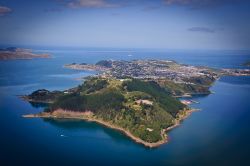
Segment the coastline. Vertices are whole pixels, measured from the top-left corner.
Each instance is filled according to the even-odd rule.
[[[174,125],[171,126],[164,130],[167,132],[168,132],[177,127],[180,126],[182,121],[189,117],[192,113],[201,110],[199,109],[190,109],[186,110],[182,110],[185,111],[184,113],[180,114],[179,112],[178,117],[179,118],[175,119],[175,121]]]
[[[22,96],[20,98],[24,100],[25,101],[35,103],[39,103],[48,104],[52,104],[53,102],[54,101],[49,101],[37,100],[29,99]],[[19,97],[19,96],[18,95],[18,97]]]
[[[117,130],[121,132],[130,138],[137,143],[144,145],[145,147],[152,148],[159,147],[159,146],[168,142],[168,138],[167,133],[168,132],[181,124],[181,120],[182,121],[188,117],[194,112],[198,110],[195,109],[183,110],[184,114],[179,114],[177,119],[175,119],[174,125],[171,126],[165,129],[162,129],[161,134],[162,140],[153,143],[147,142],[135,136],[129,131],[125,129],[115,125],[108,122],[106,122],[101,119],[94,116],[93,112],[89,111],[81,112],[75,112],[67,110],[57,109],[59,110],[56,110],[52,113],[43,112],[38,114],[32,114],[24,115],[21,117],[28,118],[43,118],[62,119],[78,119],[97,123],[105,126],[109,128]]]

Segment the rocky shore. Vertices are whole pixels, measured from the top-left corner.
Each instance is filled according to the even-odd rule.
[[[52,112],[42,112],[37,114],[33,114],[23,115],[24,118],[44,118],[63,119],[79,119],[98,123],[107,127],[120,131],[133,140],[137,143],[142,144],[146,147],[152,148],[157,147],[158,147],[163,144],[168,142],[168,139],[167,132],[180,125],[181,121],[185,119],[190,116],[192,112],[197,111],[197,110],[190,109],[192,110],[183,110],[181,114],[179,114],[177,119],[175,119],[174,125],[162,130],[161,134],[162,140],[161,140],[157,142],[147,142],[135,136],[129,131],[125,129],[115,125],[96,117],[93,112],[92,112],[88,110],[84,112],[77,112],[68,110],[58,109]]]

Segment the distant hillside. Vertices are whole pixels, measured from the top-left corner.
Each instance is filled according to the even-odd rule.
[[[108,60],[102,60],[98,62],[97,61],[96,65],[103,66],[109,68],[113,67],[112,66],[112,61]]]
[[[29,49],[25,49],[13,47],[9,47],[9,48],[0,49],[0,60],[10,60],[21,59],[25,59],[42,58],[48,58],[51,56],[48,54],[36,54],[31,52],[33,51]]]

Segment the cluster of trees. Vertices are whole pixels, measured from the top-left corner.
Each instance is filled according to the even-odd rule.
[[[159,102],[160,106],[165,110],[171,114],[171,115],[176,116],[176,115],[179,111],[185,107],[185,105],[184,105],[176,99],[170,96],[168,92],[163,88],[158,85],[155,81],[145,81],[137,79],[132,79],[132,81],[127,81],[123,83],[123,86],[129,91],[139,91],[144,92],[154,97],[157,102]]]
[[[60,91],[49,91],[45,89],[40,89],[35,91],[26,97],[29,97],[27,98],[35,101],[40,101],[45,103],[48,102],[46,103],[52,102],[57,98],[62,95],[62,92]]]
[[[107,80],[103,79],[94,78],[90,78],[90,79],[85,81],[85,83],[80,86],[79,87],[79,91],[82,92],[87,93],[85,94],[90,94],[90,93],[98,91],[106,87],[108,84]]]
[[[107,109],[111,109],[118,110],[122,108],[122,102],[124,101],[124,97],[119,91],[110,89],[108,89],[101,93],[86,94],[82,95],[78,93],[76,93],[64,95],[58,98],[51,106],[51,110],[56,110],[54,109],[61,108],[66,110],[79,111],[83,111],[90,110],[96,112]]]
[[[158,80],[159,84],[171,95],[178,96],[186,94],[184,93],[197,94],[210,94],[209,86],[206,86],[198,84],[194,84],[176,83],[172,82],[174,81],[168,80]]]

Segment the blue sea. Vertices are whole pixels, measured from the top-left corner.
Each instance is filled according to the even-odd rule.
[[[61,67],[68,63],[95,63],[100,60],[107,59],[121,60],[144,59],[166,59],[197,66],[207,66],[217,68],[243,68],[242,63],[250,60],[250,53],[246,51],[206,51],[184,50],[154,51],[146,50],[128,51],[114,49],[109,50],[93,49],[42,49],[35,48],[35,52],[47,52],[54,56],[50,59],[16,60],[0,61],[0,166],[15,165],[61,165],[117,165],[126,166],[130,165],[179,166],[185,165],[190,166],[221,165],[250,165],[250,125],[250,77],[232,77],[228,76],[220,78],[211,88],[214,93],[207,96],[198,96],[194,99],[200,102],[191,106],[202,110],[195,112],[178,127],[169,133],[170,142],[157,148],[150,149],[134,142],[121,133],[95,123],[73,120],[57,120],[31,119],[21,118],[23,114],[37,113],[43,110],[44,105],[40,104],[33,105],[20,99],[18,95],[28,94],[35,90],[43,88],[50,90],[62,90],[76,86],[84,82],[80,78],[96,73],[94,72],[75,71]]]

